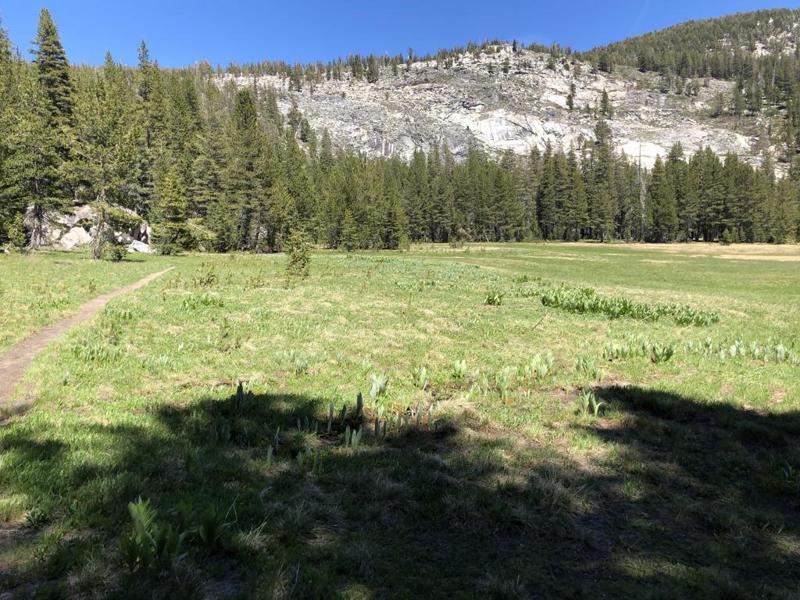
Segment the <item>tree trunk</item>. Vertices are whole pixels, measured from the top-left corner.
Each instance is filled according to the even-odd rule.
[[[31,213],[31,236],[28,249],[35,250],[44,245],[44,212],[42,206],[38,204],[34,204]]]

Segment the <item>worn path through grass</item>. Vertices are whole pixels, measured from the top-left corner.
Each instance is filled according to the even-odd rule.
[[[17,385],[23,376],[27,367],[36,356],[49,344],[62,334],[75,326],[85,322],[105,307],[114,298],[140,289],[173,268],[169,268],[164,270],[151,274],[136,282],[108,293],[100,295],[81,306],[77,311],[69,317],[45,327],[13,346],[4,354],[0,356],[0,408],[8,408],[3,406],[11,397]]]

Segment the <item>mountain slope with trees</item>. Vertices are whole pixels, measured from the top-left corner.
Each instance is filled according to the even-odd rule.
[[[612,240],[662,242],[678,240],[785,242],[798,238],[800,168],[791,162],[778,177],[769,151],[755,162],[731,152],[675,146],[649,168],[619,152],[615,139],[624,107],[603,89],[596,96],[596,106],[575,106],[586,91],[567,86],[564,111],[579,111],[584,135],[572,137],[569,144],[533,144],[529,150],[487,148],[470,137],[456,150],[444,139],[419,144],[408,156],[392,152],[376,156],[335,141],[331,131],[318,127],[304,102],[326,81],[376,87],[406,72],[428,73],[430,60],[455,71],[468,55],[480,65],[495,64],[506,76],[540,50],[493,43],[440,53],[437,57],[379,58],[349,57],[346,62],[288,67],[268,63],[216,72],[208,65],[173,70],[161,69],[142,43],[137,68],[123,67],[109,53],[102,68],[70,66],[49,12],[43,10],[32,63],[14,53],[4,32],[0,36],[0,242],[35,248],[54,241],[48,220],[76,206],[93,205],[94,220],[77,225],[100,233],[133,215],[152,223],[152,241],[163,253],[195,248],[218,250],[281,251],[293,231],[304,230],[316,243],[335,248],[399,248],[412,241]],[[565,49],[548,49],[545,70],[574,73],[583,67]],[[287,87],[265,85],[264,77],[283,78]]]
[[[764,117],[776,131],[772,135],[784,145],[785,160],[790,161],[800,150],[800,9],[779,9],[737,14],[719,18],[689,22],[592,50],[581,57],[610,72],[616,64],[636,67],[640,72],[658,72],[665,88],[681,87],[694,78],[729,80],[734,82],[730,98],[718,99],[717,104],[729,103],[731,113],[737,117],[759,115]]]

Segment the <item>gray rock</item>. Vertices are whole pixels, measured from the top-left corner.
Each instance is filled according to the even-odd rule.
[[[414,63],[409,71],[402,67],[395,77],[389,67],[382,69],[380,79],[373,85],[345,73],[342,80],[323,81],[313,86],[305,84],[301,93],[288,91],[288,78],[280,76],[236,76],[229,74],[214,78],[219,86],[232,82],[241,87],[272,87],[277,90],[279,107],[286,114],[294,102],[317,131],[327,128],[334,144],[374,156],[397,156],[407,160],[417,148],[428,151],[432,145],[446,143],[457,158],[463,158],[472,144],[495,154],[507,150],[523,155],[535,147],[541,150],[548,144],[566,151],[593,137],[597,118],[582,109],[598,107],[603,90],[607,91],[614,107],[614,116],[609,122],[617,149],[649,167],[658,155],[665,156],[672,145],[679,141],[688,155],[709,145],[718,154],[732,152],[755,165],[762,161],[756,138],[727,129],[708,117],[714,97],[720,93],[729,94],[733,83],[710,79],[707,86],[701,85],[697,97],[658,92],[659,76],[620,66],[611,74],[592,72],[592,66],[584,63],[566,68],[558,61],[555,70],[547,69],[548,55],[525,50],[514,53],[509,45],[501,45],[494,52],[456,56],[449,70],[433,61]],[[573,82],[576,88],[575,110],[569,111],[566,100]],[[510,68],[503,72],[506,59]]]
[[[66,250],[70,250],[74,248],[90,244],[92,242],[92,238],[89,233],[85,231],[82,227],[73,227],[58,240],[57,247]]]
[[[126,247],[126,248],[129,253],[144,253],[148,254],[153,253],[153,250],[149,244],[136,240],[131,241]]]

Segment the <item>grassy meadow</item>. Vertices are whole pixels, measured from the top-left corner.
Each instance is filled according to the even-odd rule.
[[[0,350],[95,295],[172,265],[176,268],[140,291],[113,301],[87,325],[74,329],[39,355],[16,394],[32,403],[25,413],[9,415],[0,429],[0,588],[15,597],[470,598],[613,597],[662,598],[788,598],[800,595],[800,247],[753,246],[635,246],[588,244],[419,246],[403,253],[314,253],[309,278],[287,282],[283,255],[191,255],[95,264],[74,253],[0,257]]]
[[[38,329],[68,315],[82,304],[97,296],[133,282],[158,269],[161,258],[130,256],[123,267],[110,262],[90,260],[84,253],[39,253],[24,257],[0,254],[0,353],[4,352],[12,345]]]

